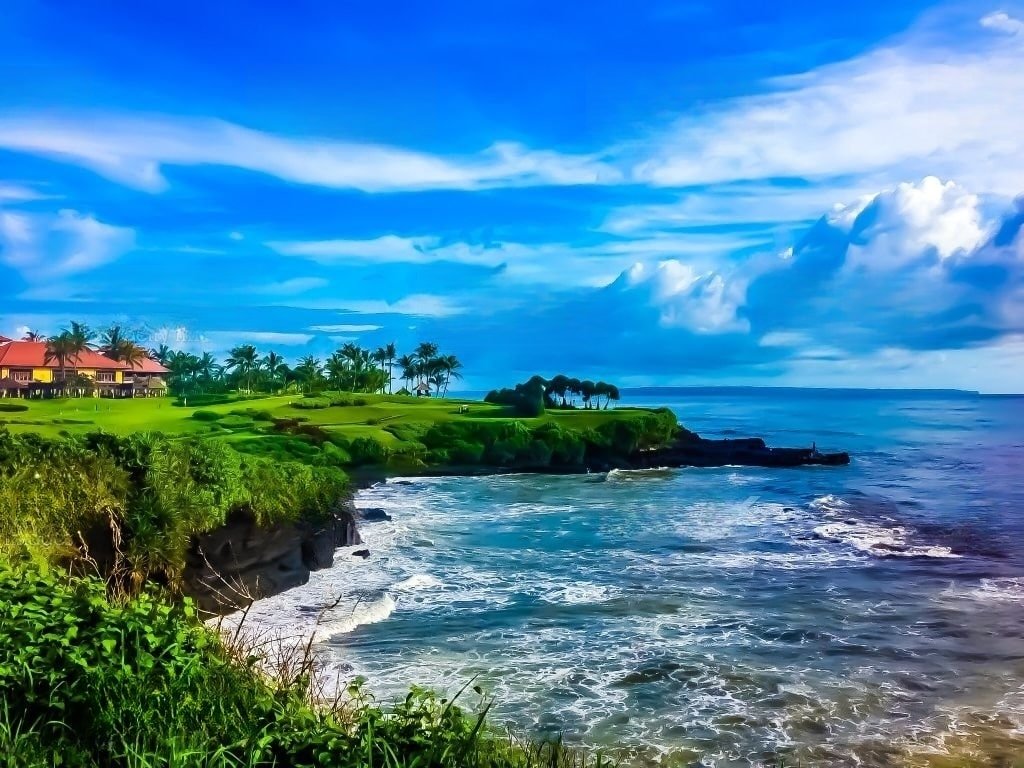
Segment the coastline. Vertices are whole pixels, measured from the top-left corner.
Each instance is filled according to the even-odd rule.
[[[304,521],[276,525],[262,530],[249,516],[237,515],[219,529],[199,536],[190,549],[184,579],[185,593],[196,601],[201,610],[212,615],[223,615],[307,583],[311,573],[334,566],[336,550],[364,543],[359,533],[360,514],[354,503],[359,491],[392,479],[423,477],[479,477],[513,475],[581,475],[655,468],[746,466],[789,468],[812,466],[844,466],[851,460],[847,452],[820,453],[813,448],[770,448],[762,438],[706,439],[683,429],[680,435],[664,445],[635,452],[628,457],[604,458],[580,464],[506,467],[487,465],[444,465],[416,468],[407,473],[398,468],[370,467],[348,472],[352,485],[328,519],[317,524]]]

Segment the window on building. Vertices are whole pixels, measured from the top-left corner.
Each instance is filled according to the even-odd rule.
[[[31,382],[33,378],[31,370],[11,370],[11,378],[19,382]]]
[[[96,381],[100,383],[115,383],[115,373],[113,372],[98,371],[96,377]]]

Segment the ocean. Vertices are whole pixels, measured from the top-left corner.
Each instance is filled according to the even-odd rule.
[[[681,389],[625,394],[623,405],[669,405],[687,427],[708,437],[762,436],[773,445],[850,451],[849,467],[676,469],[569,476],[512,476],[394,480],[360,492],[358,506],[385,509],[393,520],[361,524],[370,559],[339,552],[337,567],[313,574],[308,585],[255,604],[247,621],[290,637],[315,635],[334,675],[343,681],[360,675],[382,701],[402,696],[413,683],[453,693],[472,681],[493,698],[492,721],[532,734],[562,734],[567,742],[609,748],[633,763],[756,765],[785,757],[787,764],[883,766],[924,763],[931,755],[1024,754],[1024,400],[955,393]],[[464,694],[467,707],[480,697]]]

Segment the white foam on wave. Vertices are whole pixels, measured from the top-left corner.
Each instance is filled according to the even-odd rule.
[[[915,545],[908,541],[909,531],[901,526],[888,527],[862,522],[848,522],[827,523],[814,528],[814,533],[821,538],[851,546],[862,552],[882,557],[960,558],[949,547],[937,545]]]
[[[656,467],[629,469],[614,468],[608,471],[605,476],[605,481],[612,481],[667,476],[673,473],[674,470],[665,466]]]
[[[380,599],[363,603],[357,603],[348,613],[340,613],[336,610],[320,618],[313,635],[315,642],[323,642],[337,635],[350,633],[360,626],[377,623],[386,620],[394,611],[396,607],[396,601],[388,594],[384,594]]]
[[[619,591],[611,587],[586,583],[581,583],[567,586],[559,589],[551,590],[540,595],[540,599],[551,604],[578,605],[595,604],[605,602],[618,595]]]
[[[414,591],[431,589],[443,586],[442,582],[429,574],[423,573],[417,573],[395,584],[393,589],[397,591]]]
[[[943,593],[945,596],[959,599],[966,598],[988,603],[1015,601],[1024,602],[1024,577],[1005,577],[1001,578],[983,578],[974,587],[952,586]]]

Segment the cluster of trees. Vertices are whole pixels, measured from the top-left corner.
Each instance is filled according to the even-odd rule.
[[[616,386],[602,381],[581,380],[560,374],[549,379],[536,375],[524,383],[518,384],[512,389],[493,390],[486,395],[485,402],[508,405],[514,408],[517,415],[528,416],[538,416],[547,408],[576,409],[581,402],[584,409],[607,409],[611,401],[619,401],[620,393]]]
[[[185,352],[171,350],[164,344],[150,353],[170,370],[169,386],[175,394],[210,393],[235,389],[252,393],[294,391],[310,393],[327,389],[366,393],[392,393],[396,377],[408,383],[403,392],[423,383],[429,392],[445,396],[451,381],[461,379],[462,364],[455,355],[439,355],[437,344],[423,342],[412,353],[399,356],[394,342],[372,350],[347,342],[325,360],[310,355],[300,358],[293,367],[279,354],[272,350],[263,355],[253,344],[235,346],[222,364],[208,352],[200,356]]]
[[[46,362],[56,364],[68,392],[91,387],[91,381],[77,371],[80,356],[87,351],[97,351],[110,358],[131,365],[149,356],[169,369],[168,384],[173,394],[217,393],[235,389],[251,393],[291,391],[311,392],[328,388],[353,392],[392,393],[395,378],[404,382],[404,392],[426,386],[426,392],[446,396],[451,381],[461,379],[462,362],[453,354],[440,354],[436,343],[422,342],[410,353],[399,356],[394,342],[372,350],[347,342],[325,360],[312,356],[302,357],[291,366],[283,356],[272,350],[263,354],[252,344],[235,346],[223,362],[208,352],[199,355],[172,349],[165,344],[147,350],[138,339],[115,323],[100,335],[83,323],[71,322],[70,327],[49,338],[35,331],[26,332],[24,341],[46,342]]]

